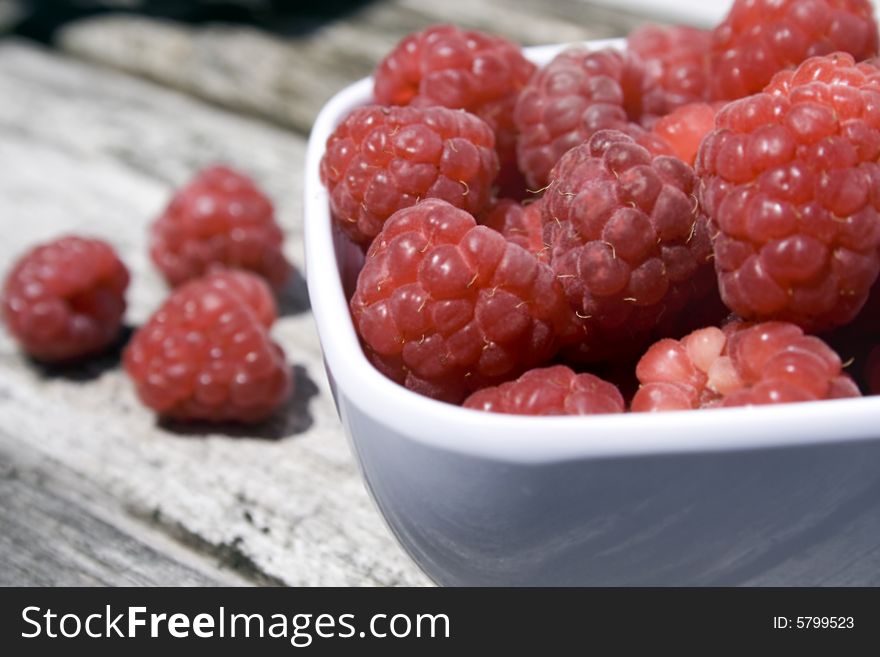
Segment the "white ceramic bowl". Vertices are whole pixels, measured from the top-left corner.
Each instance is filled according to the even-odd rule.
[[[878,583],[876,552],[880,539],[880,397],[739,409],[584,417],[526,417],[484,413],[448,405],[414,394],[382,376],[364,357],[350,317],[345,289],[351,289],[362,260],[358,251],[332,230],[327,195],[318,176],[326,138],[351,109],[371,101],[371,80],[364,79],[339,92],[322,110],[312,130],[306,162],[305,225],[308,289],[336,405],[371,494],[397,539],[423,570],[438,583],[453,585],[728,585],[745,583],[822,584],[864,568],[864,583]],[[527,49],[528,56],[539,64],[548,61],[563,45]],[[845,540],[840,537],[853,523],[862,527]],[[619,42],[591,42],[595,48]],[[862,516],[873,518],[866,531]]]

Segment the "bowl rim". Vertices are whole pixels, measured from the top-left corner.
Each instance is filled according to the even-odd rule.
[[[337,385],[337,393],[377,422],[400,435],[445,450],[509,462],[534,463],[583,458],[601,458],[790,447],[861,440],[880,440],[880,396],[765,406],[657,413],[542,417],[494,414],[464,408],[423,397],[386,378],[367,360],[354,329],[339,271],[327,192],[320,180],[319,166],[328,136],[349,111],[372,100],[372,78],[364,78],[342,89],[324,105],[312,128],[306,153],[304,213],[306,276],[313,314],[328,372]],[[568,46],[577,45],[593,49],[622,46],[624,39],[611,39],[570,44],[556,44],[523,49],[528,58],[541,65]]]

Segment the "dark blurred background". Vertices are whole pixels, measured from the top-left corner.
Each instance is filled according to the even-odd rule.
[[[218,22],[244,24],[282,35],[294,35],[306,32],[371,2],[371,0],[322,0],[318,2],[304,2],[279,0],[85,0],[0,0],[0,34],[10,34],[30,38],[50,45],[56,33],[66,24],[79,19],[111,12],[139,14],[155,18],[164,18],[194,25]]]

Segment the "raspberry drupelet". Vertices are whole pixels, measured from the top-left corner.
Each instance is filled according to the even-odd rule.
[[[708,97],[708,66],[711,31],[685,26],[664,27],[649,25],[634,30],[627,36],[627,49],[638,56],[643,63],[647,80],[645,93],[657,96],[643,101],[647,106],[659,108],[661,114],[666,114],[683,105],[705,101]]]
[[[576,351],[566,355],[580,362],[612,361],[637,355],[663,320],[671,323],[688,303],[709,297],[715,285],[707,223],[695,199],[696,176],[689,166],[675,157],[653,155],[626,135],[616,131],[600,131],[586,143],[566,153],[553,170],[551,183],[544,196],[544,238],[549,247],[550,262],[582,324],[583,334]]]
[[[711,327],[697,330],[680,341],[665,339],[654,344],[639,361],[636,372],[641,385],[630,407],[636,412],[768,404],[853,397],[860,396],[859,390],[851,378],[842,372],[841,360],[835,352],[818,338],[804,334],[800,328],[790,323],[770,322],[755,324],[734,321],[723,328]]]
[[[117,340],[126,306],[125,294],[129,281],[128,271],[109,244],[100,240],[68,236],[32,248],[14,264],[5,281],[2,296],[2,308],[7,327],[26,353],[38,360],[49,363],[72,362],[100,353]]]
[[[871,65],[855,63],[849,54],[840,53],[808,60],[795,71],[780,72],[763,93],[728,104],[716,117],[716,128],[705,137],[697,157],[696,170],[701,179],[701,204],[711,219],[716,267],[722,297],[730,309],[745,319],[790,321],[813,333],[850,323],[863,305],[880,269],[880,166],[877,161],[880,154],[880,71]]]
[[[524,415],[586,415],[625,412],[624,398],[616,386],[592,374],[576,374],[567,366],[557,365],[545,368],[530,370],[515,380],[477,391],[468,397],[463,405],[467,408],[491,412]]]
[[[163,213],[151,226],[150,256],[172,288],[201,276],[217,266],[233,267],[250,270],[262,276],[275,288],[280,288],[287,281],[291,267],[282,252],[283,234],[274,217],[274,209],[270,200],[249,177],[226,166],[213,166],[198,173],[190,182],[177,192]]]
[[[271,340],[266,327],[269,315],[266,305],[266,289],[254,294],[258,288],[237,275],[222,273],[188,282],[177,289],[134,336],[124,355],[125,368],[142,402],[162,417],[177,420],[254,423],[265,419],[287,399],[293,384],[282,348]]]
[[[356,243],[366,248],[381,230],[385,221],[397,210],[414,205],[422,198],[439,198],[474,215],[483,210],[490,198],[492,183],[498,171],[498,159],[494,149],[494,135],[486,123],[468,112],[437,107],[418,108],[370,106],[354,110],[328,139],[325,153],[320,166],[321,179],[329,191],[332,216],[337,225]]]
[[[652,132],[669,146],[671,153],[692,166],[695,162],[697,152],[703,139],[715,126],[715,117],[725,103],[692,103],[679,107],[667,115],[659,119],[652,127]]]
[[[407,36],[381,61],[374,74],[374,94],[378,103],[388,105],[442,106],[452,109],[464,109],[486,121],[494,133],[501,168],[498,181],[504,194],[512,193],[521,179],[516,166],[516,129],[513,119],[513,111],[519,93],[536,68],[524,57],[518,45],[504,38],[473,30],[465,30],[449,25],[437,25]]]
[[[710,98],[716,100],[738,99],[761,91],[777,72],[797,66],[810,57],[826,55],[838,51],[849,52],[858,62],[878,54],[878,28],[874,19],[872,3],[866,0],[736,0],[727,17],[713,32],[710,59]]]
[[[477,225],[472,216],[442,200],[429,199],[393,214],[369,249],[351,304],[354,322],[368,356],[383,373],[412,390],[446,401],[459,404],[470,391],[511,379],[531,367],[544,364],[555,355],[560,342],[574,330],[573,315],[550,267],[488,227]]]
[[[502,234],[505,238],[537,256],[541,259],[546,259],[547,250],[543,241],[542,206],[543,202],[541,197],[526,205],[510,199],[501,199],[492,204],[489,209],[479,217],[479,223],[488,227]]]
[[[550,171],[563,154],[582,143],[599,130],[612,128],[626,132],[642,145],[659,154],[670,152],[664,142],[635,122],[661,112],[662,108],[643,107],[646,81],[644,68],[639,59],[628,53],[612,50],[590,51],[584,48],[571,48],[561,53],[533,76],[520,95],[514,115],[520,134],[517,148],[519,165],[533,191],[541,189],[548,183]]]

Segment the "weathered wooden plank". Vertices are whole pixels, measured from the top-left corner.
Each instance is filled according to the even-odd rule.
[[[23,441],[84,477],[132,513],[182,540],[250,570],[253,577],[289,584],[421,584],[427,582],[393,540],[368,499],[342,433],[323,373],[319,347],[301,285],[286,305],[290,311],[274,329],[297,373],[298,393],[282,418],[247,435],[226,435],[221,431],[185,432],[157,425],[153,416],[138,403],[118,364],[111,357],[84,372],[45,371],[34,367],[16,349],[5,332],[0,332],[0,425],[9,437]],[[224,160],[252,174],[277,201],[278,217],[287,234],[286,253],[302,270],[301,213],[303,139],[260,122],[241,118],[140,80],[63,59],[19,43],[0,43],[0,97],[16,101],[0,103],[0,221],[6,230],[0,245],[0,277],[11,264],[13,256],[32,243],[72,230],[110,239],[133,272],[128,322],[139,325],[167,293],[146,257],[146,227],[165,202],[173,186],[207,163]]]
[[[228,26],[194,28],[172,23],[127,16],[106,16],[77,22],[62,31],[57,39],[60,47],[71,54],[158,81],[238,111],[251,113],[307,134],[320,107],[341,87],[370,73],[374,66],[405,34],[438,22],[452,22],[505,35],[525,45],[620,36],[645,19],[575,0],[542,4],[533,0],[471,2],[467,0],[448,0],[438,3],[398,0],[372,3],[353,14],[309,32],[284,38],[270,36],[254,29]]]
[[[230,569],[219,570],[215,563],[169,539],[165,534],[148,529],[143,523],[135,522],[99,489],[82,477],[70,471],[61,463],[45,458],[21,441],[10,437],[0,428],[0,538],[0,585],[79,586],[109,585],[152,586],[173,584],[184,586],[240,585],[248,582]]]

